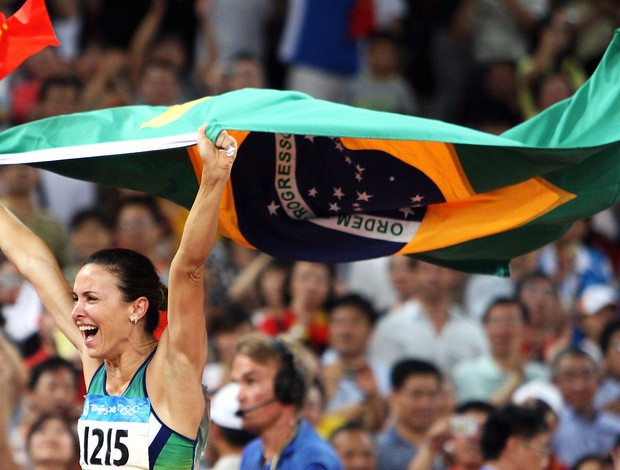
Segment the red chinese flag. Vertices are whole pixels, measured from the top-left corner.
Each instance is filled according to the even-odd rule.
[[[26,59],[48,46],[58,46],[59,43],[53,30],[44,0],[27,0],[20,9],[7,20],[4,15],[0,14],[0,79],[12,71]]]

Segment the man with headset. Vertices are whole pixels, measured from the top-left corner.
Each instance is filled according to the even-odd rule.
[[[279,339],[267,338],[258,334],[252,334],[245,337],[238,343],[235,357],[232,364],[232,379],[240,385],[239,398],[240,408],[237,413],[243,420],[243,429],[255,433],[259,437],[247,445],[242,455],[241,470],[342,470],[342,466],[335,452],[313,429],[305,420],[299,417],[299,411],[303,406],[306,392],[312,376],[310,361],[305,361],[303,355],[304,351],[301,345]]]

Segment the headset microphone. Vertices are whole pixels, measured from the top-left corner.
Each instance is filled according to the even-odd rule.
[[[249,407],[247,408],[240,409],[235,412],[235,416],[237,417],[241,417],[241,418],[247,414],[257,409],[259,409],[272,403],[276,401],[276,397],[270,399]]]

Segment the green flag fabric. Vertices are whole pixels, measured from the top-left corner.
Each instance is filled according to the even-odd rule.
[[[294,92],[246,89],[170,107],[129,106],[50,118],[10,128],[0,133],[0,164],[26,163],[78,179],[144,191],[190,207],[197,190],[202,165],[196,151],[197,127],[208,121],[208,135],[214,139],[221,130],[229,130],[239,141],[239,152],[220,209],[220,232],[233,240],[280,258],[342,262],[399,254],[464,271],[507,275],[510,259],[533,250],[561,237],[574,221],[595,214],[618,201],[620,172],[620,35],[618,31],[595,73],[575,95],[499,136],[428,119],[365,110],[319,100]]]

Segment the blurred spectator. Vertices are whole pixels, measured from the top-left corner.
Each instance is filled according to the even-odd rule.
[[[27,462],[28,448],[28,437],[35,422],[42,416],[46,414],[57,414],[67,419],[75,422],[81,412],[82,403],[77,399],[80,388],[77,369],[71,362],[54,356],[40,363],[32,369],[27,393],[25,395],[22,408],[18,417],[18,421],[10,434],[16,460],[23,463]]]
[[[468,96],[469,101],[465,105],[464,119],[463,124],[483,131],[498,135],[524,121],[520,110],[516,92],[516,62],[507,60],[499,60],[484,65],[474,77]]]
[[[9,430],[10,424],[13,414],[13,401],[12,393],[0,393],[0,453],[3,457],[3,464],[7,470],[18,470],[19,468],[15,460],[9,439]],[[12,383],[10,369],[4,364],[4,357],[2,357],[3,361],[0,361],[0,389],[9,391],[8,390]]]
[[[578,298],[587,286],[593,284],[613,284],[613,272],[610,261],[603,252],[585,244],[585,238],[587,234],[588,220],[582,219],[574,223],[564,236],[543,248],[539,253],[539,268],[545,273],[550,276],[558,287],[561,300],[567,308],[573,311]]]
[[[512,259],[510,263],[510,277],[503,277],[481,274],[471,274],[467,277],[464,288],[463,299],[463,303],[465,310],[472,319],[481,319],[484,313],[493,300],[499,297],[511,297],[516,295],[516,282],[524,275],[534,270],[537,259],[536,251],[534,251]]]
[[[0,179],[4,187],[2,202],[9,209],[28,227],[45,241],[52,251],[61,267],[67,266],[69,262],[69,248],[68,237],[64,228],[59,220],[35,202],[36,198],[36,192],[39,181],[39,170],[33,167],[25,165],[3,165],[0,169]]]
[[[420,113],[417,98],[402,74],[400,43],[398,38],[386,32],[376,32],[367,39],[366,48],[366,68],[352,82],[346,94],[345,104],[367,109],[411,115]]]
[[[240,408],[238,399],[239,385],[235,383],[229,383],[220,388],[214,395],[211,401],[211,426],[208,437],[208,446],[212,447],[215,453],[215,461],[208,467],[212,470],[239,470],[243,448],[256,436],[242,429],[242,418],[235,415]]]
[[[258,253],[235,277],[228,289],[227,295],[230,302],[243,306],[247,310],[251,312],[252,319],[255,324],[259,324],[265,315],[281,316],[287,304],[286,286],[289,278],[292,261],[273,258],[264,253]]]
[[[609,456],[593,455],[587,455],[578,460],[571,468],[571,470],[613,470],[613,464],[611,459]]]
[[[96,208],[80,210],[73,217],[70,222],[69,235],[71,250],[71,264],[65,268],[64,272],[70,284],[72,285],[78,270],[90,255],[96,251],[106,248],[111,248],[114,244],[114,226],[113,222],[104,212],[100,211]]]
[[[543,27],[535,48],[532,53],[522,58],[518,65],[517,80],[517,92],[523,116],[527,119],[556,103],[571,96],[587,79],[585,71],[574,55],[575,37],[575,30],[577,26],[572,20],[569,9],[559,8],[552,13],[549,23]]]
[[[556,435],[555,434],[559,425],[559,415],[563,406],[563,400],[560,391],[551,383],[544,381],[530,381],[517,389],[513,395],[513,403],[528,408],[536,410],[542,414],[547,424],[552,435]],[[555,451],[553,451],[550,456],[546,470],[568,470],[568,466],[559,460]]]
[[[72,63],[78,56],[80,52],[81,38],[84,21],[82,6],[80,0],[56,0],[50,3],[49,10],[53,28],[60,45],[58,48],[58,55],[63,62]]]
[[[132,249],[146,256],[152,261],[159,273],[163,283],[167,284],[169,267],[173,254],[171,250],[171,242],[166,231],[166,223],[153,196],[139,195],[135,196],[128,196],[121,199],[117,208],[115,226],[115,242],[117,247]]]
[[[453,372],[453,378],[458,396],[460,401],[476,400],[487,401],[496,406],[509,404],[513,393],[522,383],[532,380],[548,380],[547,368],[539,362],[528,361],[522,356],[525,328],[528,322],[528,315],[524,306],[517,301],[510,298],[498,298],[490,305],[482,319],[490,346],[490,353],[471,359],[461,361],[455,368]]]
[[[345,470],[375,470],[377,465],[377,461],[374,437],[372,433],[360,423],[356,422],[351,422],[343,425],[333,431],[329,438],[330,443],[336,452]]]
[[[608,411],[620,417],[620,319],[614,319],[605,326],[600,336],[600,349],[603,355],[603,363],[604,375],[602,383],[596,394],[594,402],[596,409]]]
[[[223,313],[213,317],[209,323],[208,328],[210,340],[210,346],[213,350],[213,354],[209,354],[210,359],[205,368],[203,375],[203,382],[211,392],[217,390],[222,386],[231,381],[231,371],[232,363],[236,350],[237,342],[245,335],[253,330],[253,326],[249,314],[242,308],[231,304],[225,307]]]
[[[596,361],[600,363],[603,355],[600,345],[601,333],[608,324],[617,317],[619,304],[618,292],[615,287],[608,285],[601,285],[593,284],[584,289],[578,301],[577,308],[577,312],[580,329],[584,334],[584,338],[579,342],[579,347],[589,353]]]
[[[317,354],[321,354],[327,346],[328,338],[328,321],[325,309],[332,298],[336,280],[334,266],[327,263],[320,263],[297,261],[293,265],[288,286],[289,303],[287,308],[280,318],[273,315],[265,315],[260,323],[256,325],[259,332],[272,336],[282,333],[287,333],[306,344]]]
[[[20,355],[28,367],[41,358],[39,353],[41,349],[40,324],[43,313],[43,306],[32,285],[24,279],[13,264],[2,256],[0,260],[0,301],[2,324],[2,330],[10,341],[17,347]]]
[[[392,277],[392,265],[401,266],[400,260],[410,259],[408,256],[393,256],[376,258],[346,263],[342,263],[338,265],[338,275],[342,280],[346,291],[362,293],[369,299],[381,314],[385,313],[388,310],[395,304],[397,295]],[[400,268],[395,269],[400,273]]]
[[[96,201],[96,185],[90,182],[78,180],[47,171],[39,171],[39,180],[38,195],[40,203],[59,220],[67,230],[71,218],[76,211],[93,205]],[[52,75],[43,81],[39,94],[39,99],[32,112],[33,119],[39,119],[61,115],[70,114],[82,111],[82,100],[83,84],[75,74],[68,73],[66,74]]]
[[[81,101],[82,83],[76,75],[70,74],[56,74],[48,77],[43,80],[39,91],[38,98],[31,115],[33,119],[40,119],[58,115],[69,114],[81,111],[80,106]]]
[[[76,69],[80,74],[85,85],[82,95],[82,106],[85,111],[130,105],[134,104],[135,98],[128,65],[128,55],[125,50],[115,49],[106,49],[99,43],[93,42],[88,44],[76,64]]]
[[[492,411],[484,425],[481,440],[481,447],[485,463],[481,469],[494,469],[501,470],[522,469],[543,470],[547,467],[551,453],[551,433],[543,415],[537,410],[513,405],[509,405]]]
[[[562,351],[554,358],[552,366],[552,376],[554,382],[562,394],[564,405],[559,415],[559,426],[553,441],[555,450],[560,460],[569,466],[573,466],[579,458],[589,454],[595,454],[604,455],[614,447],[617,437],[620,433],[620,417],[604,411],[597,411],[594,405],[594,399],[600,385],[600,370],[595,361],[585,352],[576,348],[569,348]]]
[[[539,271],[531,271],[520,278],[517,283],[516,290],[516,297],[527,309],[529,316],[529,321],[525,337],[524,352],[529,359],[548,363],[555,353],[570,343],[572,328],[569,315],[561,303],[555,284],[549,276]]]
[[[187,100],[183,95],[182,90],[180,71],[175,67],[165,62],[155,61],[146,63],[139,77],[136,87],[136,104],[140,104],[152,106],[171,106]]]
[[[526,55],[529,50],[531,42],[535,37],[535,32],[538,25],[549,12],[550,2],[546,0],[469,0],[470,8],[464,15],[467,19],[466,28],[472,38],[474,59],[480,64],[488,64],[505,61],[514,63]]]
[[[465,120],[466,125],[497,134],[521,122],[522,118],[516,96],[516,63],[529,52],[530,44],[535,38],[535,32],[539,23],[549,11],[549,0],[467,0],[460,12],[459,26],[460,34],[468,33],[471,37],[473,55],[477,69],[472,82],[474,86],[467,109]]]
[[[0,326],[0,373],[3,379],[2,394],[8,400],[4,403],[9,407],[9,414],[12,415],[20,404],[22,396],[28,381],[28,372],[24,366],[19,350],[16,347],[6,336],[2,328]]]
[[[387,404],[386,399],[389,389],[389,372],[386,366],[372,362],[367,354],[368,344],[377,315],[372,305],[364,298],[354,293],[335,299],[328,309],[329,321],[329,337],[328,350],[323,354],[321,375],[325,386],[327,398],[326,413],[340,417],[344,422],[353,421],[363,422],[366,427],[373,432],[382,429],[387,413]]]
[[[47,78],[67,71],[67,66],[60,60],[56,49],[51,47],[47,47],[24,61],[20,67],[13,72],[10,77],[12,84],[9,98],[10,102],[10,122],[14,125],[20,124],[33,120],[32,114],[38,100],[39,95],[39,91],[43,83]]]
[[[336,2],[329,0],[294,0],[289,3],[284,29],[279,47],[279,59],[288,65],[286,85],[287,89],[300,91],[316,98],[337,102],[343,102],[348,87],[359,69],[361,57],[359,52],[360,38],[352,36],[349,32],[355,19],[354,13],[357,0],[343,0]]]
[[[570,0],[565,2],[569,20],[577,25],[577,36],[575,42],[575,54],[577,58],[584,66],[588,75],[594,71],[600,60],[616,29],[620,24],[620,6],[616,0],[601,0],[597,1],[587,0]]]
[[[459,305],[455,303],[455,293],[464,275],[449,269],[423,262],[417,261],[415,266],[417,281],[416,296],[408,301],[388,315],[379,320],[370,343],[370,355],[373,360],[381,361],[390,368],[399,358],[412,357],[433,361],[449,376],[454,366],[462,360],[475,357],[487,351],[488,345],[483,330],[478,322],[467,319]]]
[[[406,255],[399,255],[389,258],[389,276],[392,287],[396,294],[396,298],[395,302],[391,307],[390,311],[396,308],[415,297],[417,285],[416,278],[416,260]]]
[[[242,273],[252,269],[251,266],[257,266],[254,262],[259,255],[258,251],[241,245],[226,237],[221,237],[214,246],[207,263],[208,278],[207,291],[207,304],[209,309],[213,311],[210,315],[217,315],[221,308],[229,302],[229,291],[237,281],[237,277]],[[235,293],[235,301],[239,303],[240,297],[240,293]],[[243,284],[246,282],[239,280],[239,284]]]
[[[73,420],[59,414],[43,414],[33,423],[27,438],[27,451],[33,470],[75,470],[79,468],[79,447],[78,438]]]
[[[377,439],[377,470],[395,470],[406,469],[411,461],[425,441],[427,433],[433,423],[439,416],[439,408],[441,384],[443,379],[441,372],[431,363],[414,359],[403,359],[395,364],[391,371],[390,417],[387,429],[380,434]]]
[[[331,429],[331,424],[329,420],[325,420],[326,392],[323,383],[319,377],[315,377],[312,381],[308,389],[302,409],[300,411],[300,416],[308,422],[317,432],[320,436],[325,438],[328,433],[326,431]]]
[[[407,31],[409,37],[407,47],[410,58],[408,62],[408,73],[416,87],[429,96],[428,110],[423,113],[425,116],[449,122],[459,122],[474,68],[470,35],[467,29],[472,0],[438,0],[433,2],[420,2],[411,8],[417,9],[409,14],[410,27]]]
[[[239,54],[231,59],[230,63],[227,67],[223,69],[222,74],[221,92],[223,93],[236,90],[240,90],[246,88],[267,88],[267,83],[266,72],[263,64],[258,57],[248,54]]]
[[[614,277],[617,278],[620,271],[620,226],[619,222],[620,212],[620,204],[616,204],[592,216],[590,220],[589,232],[587,238],[588,243],[604,252],[609,258],[614,271]]]
[[[173,95],[170,77],[164,77],[163,68],[168,69],[176,75],[175,80],[178,81],[179,96],[187,84],[182,80],[191,79],[190,49],[187,47],[193,47],[184,42],[183,36],[192,29],[194,17],[190,15],[185,18],[185,32],[175,31],[165,27],[164,23],[170,19],[175,12],[173,8],[185,3],[184,9],[192,8],[193,2],[173,0],[152,0],[146,13],[133,34],[128,49],[130,77],[134,86],[149,105],[153,96],[140,88],[147,86],[153,87],[159,86],[162,92],[166,91],[169,95]],[[167,96],[162,101],[170,100],[172,102],[161,104],[166,105],[175,104],[175,101],[186,101],[176,96]]]
[[[257,300],[257,304],[255,309],[252,314],[252,319],[255,324],[259,324],[264,316],[273,315],[277,317],[281,317],[285,309],[287,301],[286,288],[293,262],[285,260],[270,258],[265,255],[259,255],[257,260],[263,257],[267,258],[267,264],[263,266],[254,281]]]
[[[200,28],[199,34],[203,35],[207,33],[214,36],[217,46],[219,67],[224,71],[230,69],[240,56],[253,57],[258,64],[264,64],[267,57],[268,48],[267,33],[268,23],[273,14],[274,2],[270,0],[199,0],[195,3],[200,5],[198,16],[204,26]],[[210,51],[205,51],[203,43],[198,42],[198,58],[205,58]],[[208,24],[203,22],[208,16]]]
[[[435,421],[428,432],[426,440],[409,466],[407,470],[431,470],[435,462],[446,462],[445,468],[452,470],[477,470],[483,465],[483,459],[480,444],[481,431],[488,416],[494,409],[492,405],[481,401],[470,401],[459,404],[449,416]],[[448,467],[447,462],[452,464]]]

